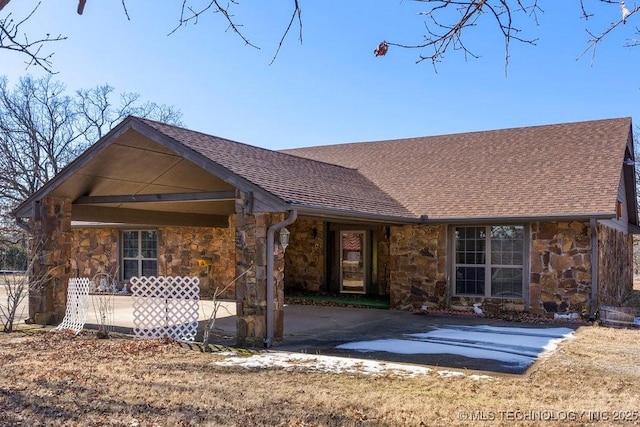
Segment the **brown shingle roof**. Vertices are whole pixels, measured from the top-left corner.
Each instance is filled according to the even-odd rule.
[[[570,216],[613,213],[615,209],[624,156],[631,129],[631,118],[613,119],[427,137],[302,148],[282,151],[294,155],[336,164],[356,169],[380,188],[410,210],[414,216],[428,215],[430,219],[554,216]]]
[[[399,203],[356,170],[338,165],[306,159],[229,140],[145,119],[135,118],[175,141],[197,152],[231,172],[289,203],[323,209],[334,209],[349,212],[398,217],[412,217],[411,213]]]

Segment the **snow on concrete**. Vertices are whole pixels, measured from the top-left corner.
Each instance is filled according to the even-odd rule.
[[[427,332],[414,334],[405,334],[403,339],[386,339],[346,343],[335,347],[339,349],[363,352],[384,352],[400,354],[449,354],[473,358],[489,359],[520,367],[525,368],[535,361],[540,355],[554,350],[559,342],[573,335],[573,330],[569,328],[528,328],[500,327],[484,325],[476,326],[464,326],[444,325]]]

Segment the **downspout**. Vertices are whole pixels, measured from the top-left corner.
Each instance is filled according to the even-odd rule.
[[[590,218],[591,240],[591,312],[589,318],[590,321],[596,320],[598,307],[597,305],[598,299],[598,272],[599,252],[598,243],[597,222],[595,218]]]
[[[266,317],[266,330],[267,336],[264,343],[266,348],[270,348],[272,346],[274,338],[274,250],[275,246],[274,242],[275,232],[280,229],[294,222],[297,218],[298,210],[291,210],[288,218],[278,223],[269,226],[267,233],[267,262],[266,304],[267,308]]]

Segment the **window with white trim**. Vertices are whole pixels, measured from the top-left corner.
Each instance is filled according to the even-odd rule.
[[[127,230],[122,232],[121,244],[122,248],[121,256],[122,262],[122,275],[124,280],[128,280],[132,277],[137,276],[157,276],[158,272],[157,263],[157,230]]]
[[[455,248],[454,279],[454,289],[456,295],[463,295],[502,298],[522,298],[524,286],[523,274],[524,260],[524,227],[516,225],[495,225],[493,226],[459,226],[454,229]]]

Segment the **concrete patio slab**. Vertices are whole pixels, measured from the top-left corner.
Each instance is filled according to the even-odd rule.
[[[425,334],[437,330],[450,330],[480,326],[485,327],[551,328],[565,326],[574,329],[580,325],[573,323],[524,324],[464,315],[454,316],[445,316],[380,309],[353,308],[306,305],[286,305],[284,309],[284,339],[273,346],[272,350],[377,360],[483,371],[510,373],[523,373],[529,367],[518,364],[511,364],[488,358],[470,358],[459,354],[439,353],[428,354],[381,351],[361,351],[350,349],[345,344],[356,342],[391,340],[402,340],[413,334]],[[220,300],[213,336],[213,342],[225,345],[235,345],[236,323],[236,303],[232,300]],[[132,297],[123,295],[112,295],[113,312],[111,317],[114,331],[132,334],[134,325]],[[86,328],[97,329],[100,324],[97,307],[100,298],[105,296],[91,295]],[[213,301],[202,300],[200,304],[199,317],[199,330],[203,330],[213,311]],[[20,311],[21,323],[27,317],[25,301]],[[492,350],[501,351],[499,342]],[[505,345],[503,351],[513,351]],[[467,347],[468,341],[459,344]]]

